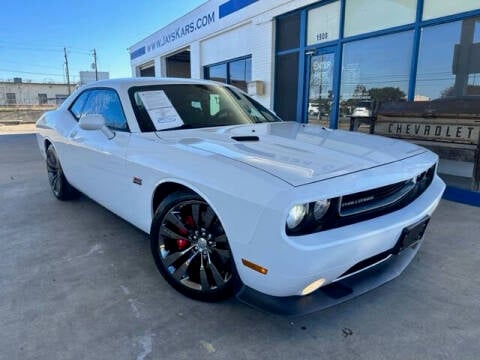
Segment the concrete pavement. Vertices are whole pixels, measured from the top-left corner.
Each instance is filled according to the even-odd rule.
[[[159,275],[150,256],[148,236],[85,197],[72,202],[58,202],[49,191],[44,163],[37,149],[34,135],[25,135],[0,135],[0,359],[240,359],[478,359],[480,351],[480,261],[480,208],[443,201],[432,220],[423,245],[414,261],[399,278],[354,300],[309,316],[291,319],[258,312],[234,300],[216,304],[205,304],[188,299],[173,290]]]

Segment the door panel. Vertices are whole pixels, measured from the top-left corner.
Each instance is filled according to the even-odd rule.
[[[128,190],[129,180],[126,176],[125,159],[129,142],[131,136],[119,97],[115,90],[106,88],[93,88],[87,90],[78,97],[70,109],[72,116],[79,120],[85,115],[94,114],[102,115],[105,120],[105,126],[109,127],[116,134],[111,140],[100,130],[82,130],[77,123],[68,136],[68,160],[71,183],[81,191],[107,208],[121,216],[126,207],[122,195]]]
[[[70,139],[70,145],[72,157],[76,165],[74,171],[75,185],[81,191],[91,198],[119,215],[126,207],[122,200],[122,193],[126,192],[130,181],[126,177],[125,158],[130,138],[130,133],[117,131],[113,139],[109,139],[100,131],[83,130],[78,128],[72,132]]]

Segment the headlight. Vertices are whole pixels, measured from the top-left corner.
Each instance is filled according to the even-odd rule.
[[[302,204],[300,205],[296,205],[291,208],[288,214],[287,221],[287,226],[289,229],[293,229],[299,225],[303,220],[305,217],[307,213],[307,204]]]
[[[328,217],[327,214],[331,212],[329,210],[330,208],[331,200],[325,199],[303,204],[299,204],[292,207],[289,211],[286,221],[286,231],[288,235],[299,235],[308,233],[321,226],[322,222]]]
[[[316,220],[320,220],[327,212],[329,208],[330,204],[330,200],[319,200],[314,203],[313,208],[313,215],[315,219]]]

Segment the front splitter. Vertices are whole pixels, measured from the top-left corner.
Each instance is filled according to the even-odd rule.
[[[244,285],[236,295],[241,302],[260,310],[276,314],[287,316],[300,316],[325,309],[341,303],[361,295],[382,285],[399,276],[412,260],[419,249],[419,243],[413,247],[407,248],[398,254],[393,256],[382,262],[353,275],[338,281],[329,284],[306,296],[299,296],[279,297],[267,295],[253,289]]]

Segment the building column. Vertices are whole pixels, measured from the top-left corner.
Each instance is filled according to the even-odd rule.
[[[158,56],[154,58],[154,62],[155,76],[158,77],[165,77],[165,70],[163,66],[162,65],[162,61],[161,57]]]
[[[139,71],[137,67],[138,66],[132,65],[131,66],[131,71],[132,77],[139,77],[140,75]]]
[[[200,42],[196,41],[190,44],[190,56],[191,78],[194,79],[201,79],[203,78],[203,74],[201,61],[201,57]]]

